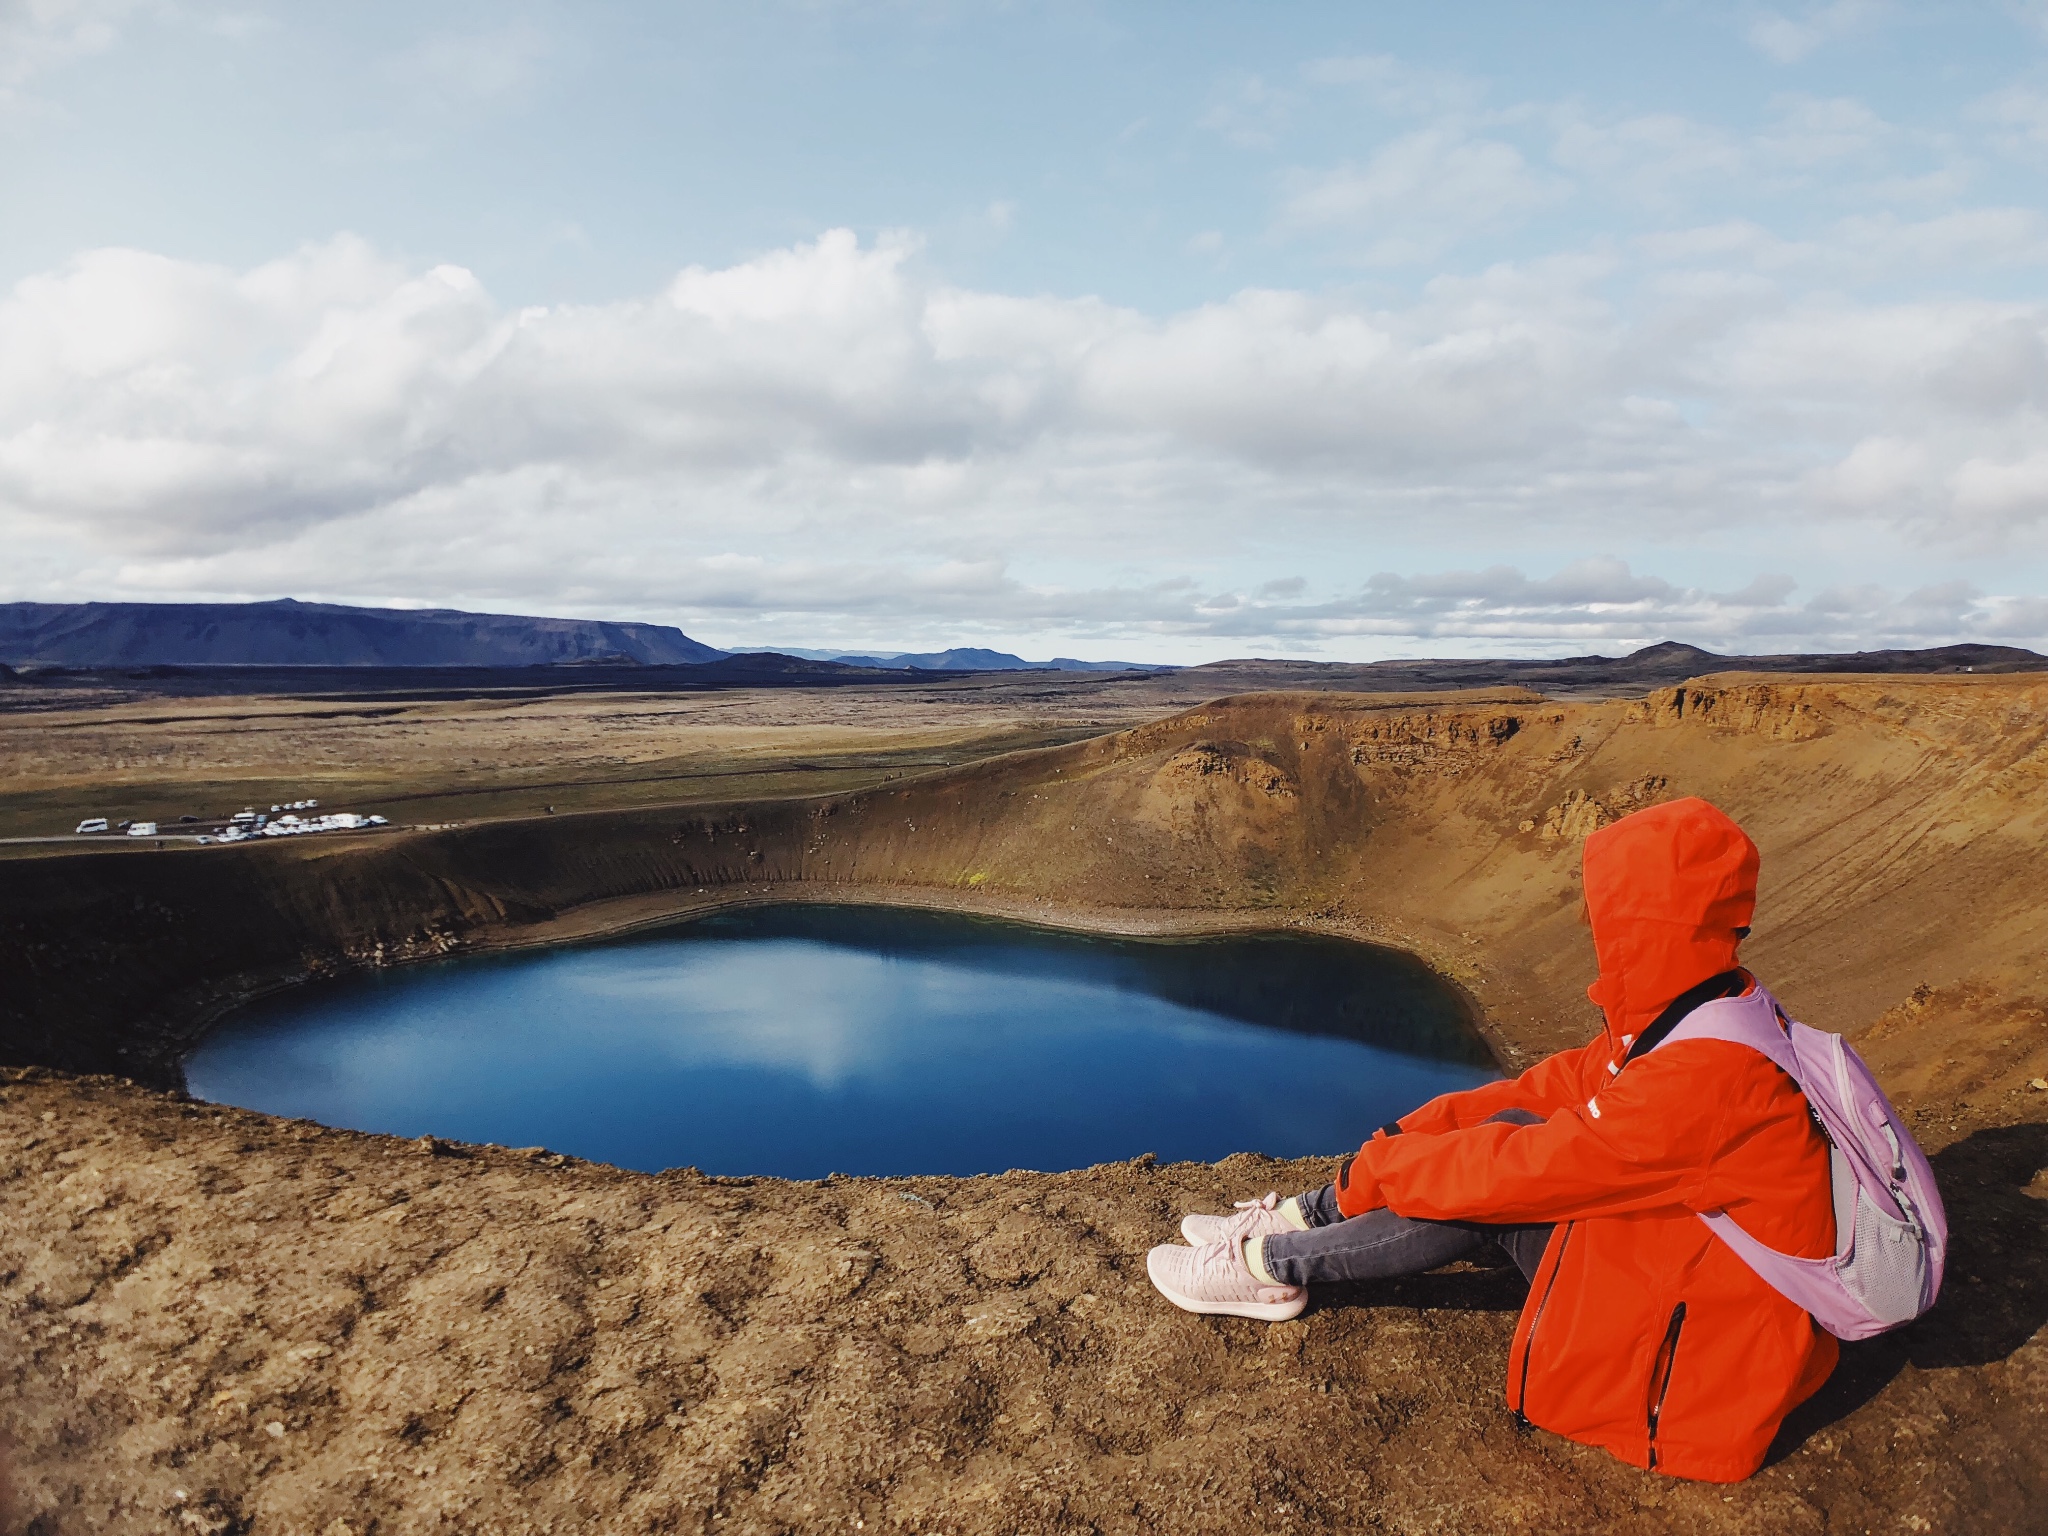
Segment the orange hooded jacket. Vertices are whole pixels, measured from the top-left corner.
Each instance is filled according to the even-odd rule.
[[[1759,854],[1739,826],[1703,799],[1682,799],[1638,812],[1588,837],[1583,851],[1584,891],[1601,973],[1588,994],[1605,1012],[1606,1029],[1585,1047],[1551,1056],[1519,1077],[1436,1099],[1368,1141],[1340,1178],[1338,1204],[1347,1217],[1386,1205],[1405,1217],[1507,1224],[1555,1223],[1508,1356],[1507,1403],[1524,1420],[1605,1449],[1637,1466],[1704,1481],[1738,1481],[1757,1470],[1783,1417],[1827,1380],[1837,1358],[1836,1341],[1752,1272],[1694,1214],[1725,1209],[1750,1233],[1781,1251],[1812,1258],[1833,1253],[1834,1229],[1826,1147],[1794,1082],[1758,1052],[1729,1042],[1687,1039],[1628,1059],[1629,1048],[1679,999],[1746,991],[1755,982],[1735,966],[1754,908]],[[1483,1124],[1490,1115],[1514,1106],[1548,1117],[1540,1125]]]

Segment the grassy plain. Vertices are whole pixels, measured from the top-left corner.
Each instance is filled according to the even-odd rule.
[[[657,805],[842,793],[1015,750],[1064,744],[1166,713],[1173,707],[1150,690],[1076,681],[1005,678],[909,686],[744,688],[682,693],[483,691],[467,697],[248,695],[191,698],[0,695],[0,840],[65,836],[86,816],[156,821],[169,830],[181,816],[220,817],[242,808],[314,796],[327,808],[383,814],[395,825],[426,825]],[[50,846],[15,844],[16,856]]]

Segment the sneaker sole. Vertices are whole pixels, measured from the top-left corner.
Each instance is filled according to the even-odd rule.
[[[1249,1302],[1211,1302],[1198,1300],[1178,1291],[1161,1280],[1148,1255],[1148,1277],[1161,1295],[1178,1308],[1194,1314],[1239,1316],[1255,1320],[1274,1322],[1289,1320],[1297,1316],[1305,1309],[1308,1299],[1304,1290],[1290,1301],[1271,1303]]]

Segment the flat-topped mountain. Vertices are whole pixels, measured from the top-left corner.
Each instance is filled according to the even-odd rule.
[[[701,643],[672,627],[642,623],[475,613],[446,609],[402,610],[280,600],[254,603],[0,603],[0,662],[86,667],[138,665],[403,667],[410,666],[497,666],[605,662],[670,665],[715,662],[729,654]]]

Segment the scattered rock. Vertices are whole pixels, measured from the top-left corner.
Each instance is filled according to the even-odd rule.
[[[1543,840],[1576,841],[1636,810],[1662,799],[1669,780],[1661,775],[1649,775],[1634,781],[1618,785],[1597,798],[1584,789],[1573,789],[1546,812],[1539,826],[1532,822],[1523,823],[1523,831],[1535,829]]]
[[[1025,1303],[1004,1300],[973,1309],[964,1317],[961,1331],[962,1337],[972,1342],[984,1342],[1010,1338],[1027,1331],[1036,1320],[1036,1313]]]

